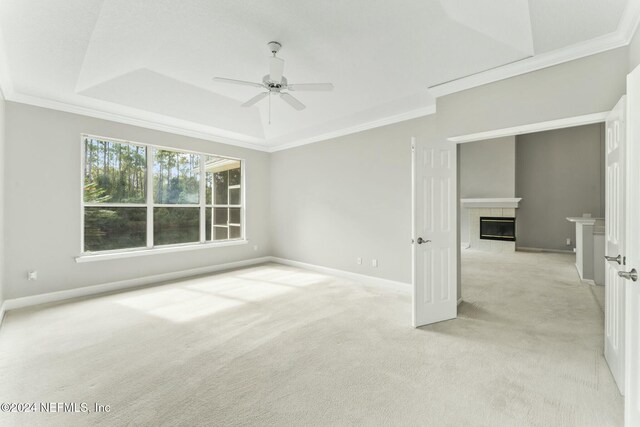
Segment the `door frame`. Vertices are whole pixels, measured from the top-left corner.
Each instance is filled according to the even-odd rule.
[[[523,125],[449,137],[445,140],[459,144],[468,143],[501,137],[521,135],[525,134],[566,128],[605,122],[610,110],[596,113],[574,116],[546,121],[530,123]],[[411,261],[412,286],[415,290],[416,281],[417,251],[413,241],[416,237],[417,197],[416,191],[415,176],[417,169],[415,147],[417,138],[412,136],[411,141]],[[463,300],[461,281],[461,247],[460,224],[460,204],[459,200],[460,188],[460,178],[459,155],[456,155],[457,166],[456,171],[457,175],[455,192],[456,202],[456,230],[457,242],[456,246],[457,256],[456,282],[458,291],[457,300],[458,307]],[[412,307],[412,323],[415,324],[415,320]]]
[[[574,127],[598,123],[604,123],[611,110],[607,111],[552,120],[532,123],[511,127],[455,136],[446,139],[459,145],[503,137],[514,136],[545,131]],[[457,171],[456,189],[457,207],[457,262],[458,262],[456,279],[458,288],[458,306],[463,301],[463,292],[461,284],[461,249],[460,216],[461,212],[459,199],[460,189],[460,166],[459,161],[460,157],[458,154],[457,159],[458,164]],[[415,197],[413,186],[412,188],[412,227],[414,226],[415,211],[416,207],[414,201]],[[412,272],[415,272],[416,259],[415,248],[412,244]],[[412,158],[412,176],[414,173],[413,157]],[[415,230],[412,228],[412,237],[415,236]],[[411,280],[416,280],[413,276]]]

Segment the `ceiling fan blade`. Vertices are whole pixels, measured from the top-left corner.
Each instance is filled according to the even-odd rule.
[[[239,80],[225,78],[219,77],[214,77],[213,80],[218,82],[234,84],[238,85],[242,85],[255,87],[264,88],[264,85],[260,83],[257,83]]]
[[[269,78],[271,82],[277,83],[281,83],[283,75],[284,67],[284,60],[275,56],[270,58],[269,66],[270,72],[270,76]]]
[[[281,91],[280,96],[281,98],[295,109],[299,111],[304,109],[307,107],[297,99],[288,93],[282,92]]]
[[[270,93],[268,92],[262,92],[252,98],[241,105],[243,107],[247,107],[251,106],[255,104],[264,98]]]
[[[288,84],[287,89],[294,91],[330,91],[334,89],[333,83],[308,83],[306,84]]]

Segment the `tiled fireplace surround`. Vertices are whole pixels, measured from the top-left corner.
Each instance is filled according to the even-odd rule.
[[[516,242],[510,241],[501,241],[480,239],[480,217],[503,217],[516,218],[516,230],[518,226],[517,221],[517,208],[521,198],[496,198],[494,199],[461,199],[461,206],[468,209],[469,248],[485,251],[496,252],[514,252],[516,247]]]

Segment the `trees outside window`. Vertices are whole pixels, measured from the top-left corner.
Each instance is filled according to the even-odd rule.
[[[120,250],[147,249],[166,245],[199,244],[215,241],[243,239],[242,164],[240,160],[88,136],[83,136],[84,165],[83,176],[83,253]]]

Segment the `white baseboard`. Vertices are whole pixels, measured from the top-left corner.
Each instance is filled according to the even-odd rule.
[[[268,256],[211,266],[173,272],[84,287],[5,300],[0,307],[0,325],[4,314],[8,311],[42,304],[67,300],[75,298],[91,296],[159,283],[227,270],[270,262],[274,262],[319,272],[355,281],[374,285],[395,291],[410,292],[412,288],[410,284],[321,266],[275,257]]]
[[[185,270],[125,280],[48,293],[12,299],[5,300],[2,306],[1,312],[42,304],[61,301],[81,297],[90,296],[137,287],[195,276],[205,274],[265,263],[270,261],[271,257],[266,257],[256,258],[211,266]]]
[[[462,302],[463,300],[461,296],[460,298],[458,298],[457,303],[458,307]]]
[[[0,324],[1,326],[4,317],[5,311],[5,302],[3,301],[0,305]]]
[[[542,248],[520,247],[516,247],[516,251],[524,252],[545,253],[551,253],[570,254],[574,254],[574,250],[569,250],[547,249]]]
[[[386,289],[403,292],[411,292],[412,288],[411,284],[402,282],[379,278],[372,276],[326,267],[287,259],[276,257],[270,257],[272,262],[314,271],[325,274],[343,278],[353,281],[369,284],[381,287]]]

